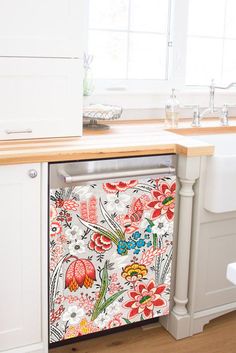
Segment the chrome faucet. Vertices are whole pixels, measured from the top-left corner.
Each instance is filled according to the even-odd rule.
[[[209,88],[209,104],[208,108],[207,108],[201,112],[200,113],[200,108],[198,105],[194,107],[193,116],[192,126],[195,127],[200,127],[201,123],[200,122],[201,120],[204,116],[217,114],[219,116],[220,120],[221,126],[228,126],[228,108],[231,107],[235,107],[235,105],[228,105],[224,104],[222,108],[215,108],[215,89],[219,89],[226,90],[234,86],[236,86],[236,82],[232,82],[227,86],[215,86],[214,80],[212,80],[210,85]]]

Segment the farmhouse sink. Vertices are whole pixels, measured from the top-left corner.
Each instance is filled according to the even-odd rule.
[[[197,139],[211,144],[215,146],[215,152],[213,156],[208,158],[207,165],[206,182],[204,206],[208,211],[215,213],[222,213],[236,211],[236,134],[218,134],[216,135],[202,135],[193,137]]]

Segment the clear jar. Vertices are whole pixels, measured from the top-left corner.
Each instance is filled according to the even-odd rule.
[[[169,98],[166,103],[165,108],[165,126],[169,128],[177,128],[178,126],[180,111],[180,105],[178,100],[176,97],[175,93],[175,89],[172,89],[172,92]]]
[[[90,68],[86,68],[84,73],[83,88],[83,95],[85,96],[89,96],[93,93],[94,89],[94,82],[92,70]]]

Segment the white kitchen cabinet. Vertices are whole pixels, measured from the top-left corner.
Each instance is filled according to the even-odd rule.
[[[47,351],[43,347],[44,332],[43,325],[47,325],[47,319],[44,313],[47,309],[47,303],[44,310],[42,306],[42,300],[45,300],[45,290],[46,286],[42,282],[42,277],[46,282],[46,273],[44,273],[42,265],[46,268],[43,254],[48,251],[42,245],[42,229],[41,216],[43,212],[43,208],[41,202],[41,169],[40,164],[27,164],[23,165],[0,166],[0,200],[1,204],[0,221],[1,225],[0,242],[0,276],[1,280],[0,303],[0,352],[28,353],[43,353]]]
[[[80,136],[82,133],[82,84],[83,78],[82,61],[78,59],[26,58],[0,58],[0,94],[1,98],[0,111],[0,140],[69,136]]]
[[[201,225],[199,235],[199,247],[198,251],[199,261],[197,262],[196,277],[195,309],[195,311],[199,311],[221,306],[235,302],[236,294],[236,287],[230,282],[226,278],[227,267],[229,263],[236,261],[236,217],[230,219],[220,220],[216,222],[204,223]]]
[[[180,183],[178,213],[178,235],[176,257],[175,278],[175,283],[173,287],[173,305],[168,318],[161,319],[161,322],[176,339],[181,339],[203,331],[204,326],[211,320],[234,310],[236,310],[236,287],[226,279],[227,267],[229,263],[236,262],[236,212],[213,213],[206,210],[206,202],[205,198],[207,167],[209,166],[207,157],[187,157],[180,155],[178,158],[178,175]],[[227,185],[222,185],[227,194]],[[219,192],[216,188],[215,193]]]
[[[0,56],[14,56],[37,57],[77,57],[82,58],[83,54],[85,13],[86,0],[0,0]]]

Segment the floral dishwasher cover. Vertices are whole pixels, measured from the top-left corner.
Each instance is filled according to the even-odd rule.
[[[72,187],[50,190],[50,233],[49,237],[50,263],[50,343],[53,343],[122,326],[168,314],[169,310],[170,283],[174,211],[175,205],[176,176],[168,176],[159,178],[155,177],[130,180],[125,179],[114,182],[98,182]]]

